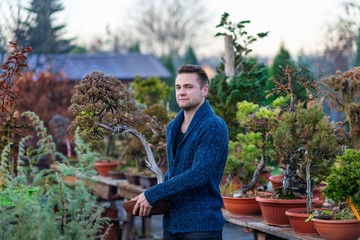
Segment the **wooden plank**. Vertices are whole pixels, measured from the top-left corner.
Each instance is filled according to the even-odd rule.
[[[118,198],[117,193],[117,184],[119,183],[126,182],[126,180],[118,179],[113,179],[109,177],[105,177],[97,175],[93,176],[91,181],[87,182],[90,183],[93,188],[93,194],[102,199],[107,200],[113,200],[117,198]]]
[[[144,191],[144,190],[145,189],[138,185],[135,185],[127,183],[117,183],[118,191],[119,196],[120,196],[127,199],[131,199],[135,197]]]
[[[242,215],[229,213],[227,210],[223,209],[223,214],[226,220],[231,223],[244,227],[248,232],[251,228],[254,232],[255,239],[262,239],[264,236],[263,232],[267,235],[275,236],[283,239],[300,240],[317,240],[324,239],[317,235],[301,235],[294,232],[291,227],[279,227],[267,225],[263,217],[261,216]]]

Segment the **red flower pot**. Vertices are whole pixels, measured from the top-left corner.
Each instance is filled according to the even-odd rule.
[[[269,177],[269,181],[272,183],[273,189],[276,189],[281,187],[282,185],[282,181],[284,177],[283,174],[279,174],[281,175],[272,175]]]
[[[304,221],[311,215],[308,213],[306,213],[307,209],[305,208],[292,208],[294,209],[290,209],[286,210],[285,214],[288,216],[291,226],[295,232],[299,234],[310,235],[318,234],[314,225],[313,222],[309,221],[308,222]]]
[[[259,203],[257,202],[255,197],[246,197],[238,198],[232,197],[222,196],[224,204],[225,209],[232,213],[237,214],[241,214],[260,215],[261,211]]]
[[[270,225],[278,226],[283,227],[287,226],[286,227],[290,226],[290,222],[288,216],[285,215],[286,210],[293,208],[305,208],[306,206],[306,198],[304,199],[278,199],[268,198],[259,196],[255,199],[259,202],[262,214],[267,224]],[[316,203],[318,200],[318,198],[313,198],[313,203]]]
[[[358,239],[360,236],[360,221],[356,220],[327,220],[311,218],[313,219],[311,220],[314,224],[316,229],[320,235],[322,237],[328,240],[340,240],[338,239],[354,240]]]
[[[100,162],[95,162],[95,167],[99,175],[102,176],[108,177],[109,176],[109,172],[110,170],[114,170],[118,165],[118,163],[116,162],[105,162],[98,161]]]

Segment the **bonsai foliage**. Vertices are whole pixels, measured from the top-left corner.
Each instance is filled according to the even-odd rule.
[[[1,165],[0,169],[5,188],[0,192],[0,233],[1,239],[21,239],[25,237],[29,239],[105,239],[105,235],[101,233],[103,227],[109,224],[109,219],[102,217],[103,208],[97,204],[96,196],[92,195],[87,181],[95,174],[94,161],[98,156],[88,148],[76,133],[76,151],[79,161],[78,166],[70,166],[63,164],[58,164],[58,170],[48,169],[39,170],[35,166],[36,162],[43,156],[49,155],[62,156],[64,162],[69,161],[62,154],[55,151],[55,145],[52,141],[52,137],[48,135],[42,121],[32,112],[25,112],[23,116],[29,118],[37,132],[38,141],[37,148],[28,147],[27,143],[32,136],[22,138],[19,144],[19,152],[17,174],[12,171],[8,171],[9,167],[7,160],[11,143],[6,146],[1,156]],[[64,183],[63,176],[75,175],[78,179],[72,186]]]
[[[94,71],[81,80],[78,85],[75,86],[75,92],[71,100],[71,104],[69,110],[74,114],[75,119],[71,124],[69,130],[73,132],[78,126],[80,129],[81,135],[85,142],[91,142],[92,146],[99,148],[107,132],[104,128],[100,127],[98,123],[102,123],[112,127],[122,124],[127,126],[136,128],[145,123],[150,119],[139,108],[134,99],[134,94],[119,80],[111,76],[107,76],[103,73]]]
[[[355,219],[355,214],[351,211],[350,206],[345,202],[352,203],[359,213],[360,207],[360,178],[359,180],[360,172],[360,151],[352,149],[346,149],[344,154],[337,156],[336,163],[331,170],[330,175],[326,179],[327,185],[323,191],[324,195],[335,202],[336,206],[332,211],[328,211],[329,215],[326,216],[326,212],[322,212],[323,215],[319,218],[324,218],[339,219],[343,218],[350,219]]]
[[[330,100],[329,102],[331,107],[336,111],[345,113],[346,119],[343,124],[348,126],[348,137],[350,138],[351,148],[358,150],[360,150],[360,96],[360,67],[356,67],[346,72],[337,71],[336,74],[324,79],[322,82],[327,88],[327,96]]]
[[[325,178],[338,152],[338,144],[336,140],[335,129],[323,112],[316,99],[316,92],[317,86],[311,72],[304,68],[293,65],[287,65],[283,70],[283,77],[279,75],[273,80],[276,88],[271,92],[279,94],[290,99],[290,103],[279,116],[271,131],[273,138],[273,143],[277,157],[280,161],[281,167],[285,168],[282,194],[285,196],[290,195],[294,192],[305,194],[306,184],[305,180],[307,163],[311,163],[311,168],[310,172],[313,178],[319,182]]]
[[[279,120],[278,125],[273,134],[273,143],[277,154],[282,164],[289,164],[289,161],[294,154],[300,148],[306,149],[308,153],[308,157],[311,162],[311,175],[319,182],[325,179],[331,169],[328,167],[333,165],[336,156],[339,150],[334,128],[324,113],[319,105],[313,105],[307,109],[303,108],[303,104],[297,104],[296,112],[284,112]],[[298,162],[301,174],[301,177],[305,178],[305,161],[300,161]]]
[[[240,196],[251,190],[256,191],[260,180],[260,174],[265,167],[268,158],[274,154],[271,142],[269,138],[270,124],[278,112],[265,107],[260,107],[259,105],[245,101],[237,103],[238,110],[236,114],[237,119],[242,127],[244,128],[244,133],[238,133],[236,137],[236,141],[229,141],[229,153],[225,169],[225,173],[230,174],[227,183],[228,185],[233,176],[237,175],[244,185],[240,190]]]
[[[26,125],[21,121],[19,112],[17,107],[18,102],[22,97],[20,92],[16,90],[13,86],[13,80],[21,76],[22,69],[28,67],[27,62],[26,64],[27,59],[26,55],[32,51],[31,47],[26,48],[22,50],[18,49],[16,43],[10,41],[10,47],[13,49],[10,51],[10,55],[7,60],[2,66],[3,73],[0,76],[0,154],[5,146],[12,141],[12,142],[16,143],[22,135],[20,130],[23,130]]]
[[[229,20],[229,14],[224,13],[217,28],[222,28],[223,32],[216,33],[216,36],[232,35],[233,40],[235,63],[235,76],[229,80],[224,71],[224,64],[221,64],[218,68],[218,74],[212,78],[209,89],[210,93],[209,102],[213,107],[215,112],[225,120],[229,129],[230,135],[230,139],[235,140],[236,134],[239,127],[235,114],[237,110],[236,103],[244,100],[258,104],[264,99],[265,94],[263,88],[267,80],[266,73],[266,67],[262,64],[258,63],[256,59],[252,59],[247,57],[252,50],[250,46],[260,38],[266,37],[268,33],[257,33],[256,37],[248,34],[244,27],[251,21],[242,21],[236,24]]]

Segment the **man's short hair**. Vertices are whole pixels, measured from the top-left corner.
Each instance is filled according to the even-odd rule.
[[[185,64],[187,65],[183,65],[178,68],[177,74],[186,73],[196,73],[198,76],[198,81],[201,89],[202,88],[207,84],[209,85],[209,79],[206,72],[205,72],[203,68],[202,69],[199,65]]]

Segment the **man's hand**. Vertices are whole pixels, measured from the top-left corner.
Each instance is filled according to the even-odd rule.
[[[148,217],[150,214],[150,210],[151,212],[152,207],[147,200],[144,194],[145,193],[142,193],[136,197],[131,200],[136,201],[136,203],[133,210],[133,214],[135,215],[139,208],[139,216],[144,217]]]

